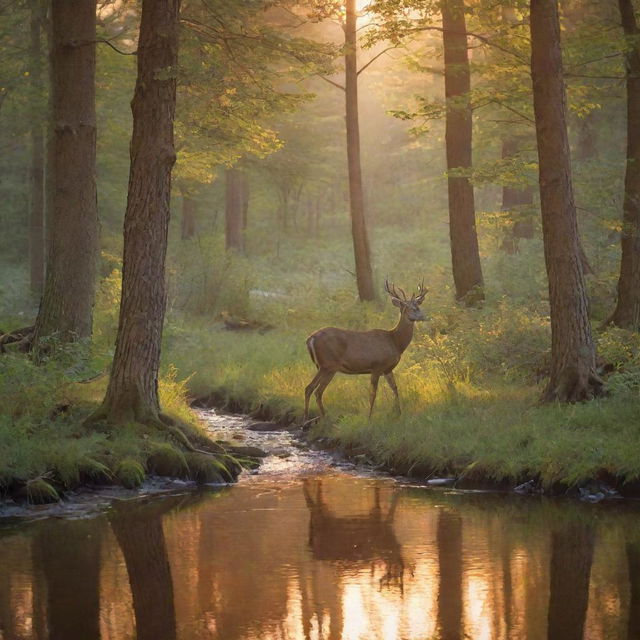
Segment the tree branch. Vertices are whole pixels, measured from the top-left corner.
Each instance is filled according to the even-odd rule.
[[[386,48],[382,51],[377,54],[362,67],[358,70],[356,75],[358,76],[370,66],[374,62],[383,55],[389,51],[397,48],[397,45],[393,45]]]

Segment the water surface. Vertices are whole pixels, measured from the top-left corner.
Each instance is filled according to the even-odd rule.
[[[246,475],[236,487],[114,503],[110,510],[94,518],[45,520],[0,528],[0,640],[113,640],[236,640],[346,640],[571,639],[640,638],[640,509],[633,503],[586,505],[569,501],[428,489],[333,466],[328,456],[298,452],[288,435],[250,436],[276,451],[258,475]],[[235,437],[243,421],[212,416],[213,427]]]

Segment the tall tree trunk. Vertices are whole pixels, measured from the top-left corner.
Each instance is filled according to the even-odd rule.
[[[225,205],[225,245],[227,250],[234,250],[240,252],[244,252],[244,247],[242,199],[242,192],[240,171],[235,168],[228,168],[226,172]]]
[[[539,162],[539,177],[545,259],[549,285],[552,339],[552,355],[550,379],[543,395],[543,401],[576,401],[588,399],[601,393],[603,386],[595,371],[595,351],[588,314],[588,305],[571,179],[570,156],[566,125],[566,98],[563,78],[557,0],[531,0],[531,25],[533,94]]]
[[[44,244],[44,213],[45,209],[44,190],[44,140],[41,113],[43,106],[43,93],[42,71],[43,59],[41,49],[41,38],[43,18],[42,4],[33,0],[31,7],[30,26],[30,46],[31,70],[30,75],[33,88],[34,99],[37,103],[36,113],[32,115],[31,134],[31,197],[29,243],[30,271],[30,289],[35,298],[39,298],[42,293],[44,278],[44,261],[45,257]]]
[[[621,243],[622,256],[617,291],[618,295],[616,307],[610,319],[615,325],[637,331],[640,330],[640,45],[639,41],[640,33],[635,17],[632,0],[619,0],[619,6],[624,32],[629,39],[626,57],[627,119],[627,157]]]
[[[188,192],[184,191],[182,193],[182,207],[181,230],[181,236],[182,240],[192,239],[195,236],[197,228],[197,219],[198,205],[197,201],[192,198]]]
[[[439,570],[438,615],[439,639],[444,640],[460,640],[464,637],[462,625],[463,614],[462,577],[462,518],[457,514],[441,509],[438,518],[437,535]]]
[[[176,622],[172,576],[162,524],[162,515],[174,504],[170,499],[131,509],[127,504],[115,509],[110,516],[111,525],[125,559],[131,590],[136,623],[136,639],[141,640],[176,640]]]
[[[57,0],[51,3],[52,36],[51,51],[52,105],[53,131],[49,170],[52,182],[52,209],[48,216],[48,253],[45,289],[36,323],[34,341],[55,333],[60,340],[68,341],[91,336],[98,243],[98,230],[95,173],[96,145],[95,84],[95,44],[96,0]]]
[[[357,37],[357,23],[356,0],[346,0],[345,43],[345,74],[346,120],[350,207],[357,287],[360,301],[370,301],[376,298],[372,272],[370,250],[365,213],[360,154],[360,142],[358,104]]]
[[[464,0],[443,0],[442,8],[446,110],[446,150],[448,171],[467,170],[472,167],[472,115],[469,97],[470,89],[470,72],[468,56]],[[448,176],[450,235],[453,275],[457,299],[473,305],[484,299],[483,282],[476,229],[473,187],[468,177]]]
[[[582,640],[589,595],[589,584],[594,545],[594,534],[591,528],[578,522],[552,532],[552,548],[550,568],[550,594],[548,614],[548,640]]]
[[[246,231],[248,227],[248,220],[250,196],[250,185],[248,173],[245,171],[241,171],[240,174],[241,207],[242,221],[242,232]]]
[[[143,0],[138,51],[138,73],[132,105],[133,130],[130,148],[131,161],[127,205],[124,223],[124,245],[122,291],[116,348],[107,392],[102,406],[92,419],[106,418],[113,423],[131,422],[157,422],[160,416],[158,393],[158,375],[162,333],[166,302],[165,263],[170,212],[171,171],[175,161],[173,126],[176,98],[176,83],[175,72],[178,55],[179,0]]]

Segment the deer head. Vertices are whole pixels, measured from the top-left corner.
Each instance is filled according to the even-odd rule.
[[[424,288],[424,283],[419,284],[417,293],[408,298],[404,290],[398,287],[398,290],[392,282],[391,286],[386,278],[385,283],[385,290],[391,297],[392,304],[400,309],[402,315],[411,321],[422,321],[426,319],[420,307],[424,300],[428,290]]]

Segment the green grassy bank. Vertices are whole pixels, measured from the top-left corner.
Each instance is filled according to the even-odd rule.
[[[423,278],[430,290],[423,308],[429,320],[416,326],[416,335],[395,372],[404,411],[400,417],[393,415],[390,391],[382,380],[373,419],[368,423],[368,376],[336,376],[324,395],[330,419],[313,427],[312,435],[328,437],[345,450],[364,454],[374,462],[419,476],[454,474],[468,479],[512,483],[536,477],[545,487],[578,486],[596,477],[628,484],[640,479],[640,335],[613,328],[596,329],[612,306],[617,261],[607,245],[599,252],[598,276],[589,277],[590,299],[600,364],[610,395],[586,404],[542,406],[538,402],[548,369],[550,330],[539,239],[524,244],[516,256],[495,250],[499,239],[485,232],[481,243],[494,249],[482,256],[488,296],[482,309],[467,309],[452,301],[447,243],[427,230],[408,235],[388,228],[376,238],[378,274],[389,274],[405,289]],[[295,243],[278,245],[277,261],[266,240],[249,244],[251,259],[225,255],[217,237],[174,246],[169,263],[169,304],[164,335],[161,395],[164,410],[189,426],[195,439],[200,428],[188,402],[213,392],[216,402],[277,417],[301,418],[305,387],[315,372],[304,345],[307,334],[325,325],[357,329],[394,326],[398,315],[387,299],[363,305],[354,298],[348,235],[335,234],[316,240],[312,251]],[[104,260],[110,266],[101,279],[95,313],[93,343],[55,350],[55,356],[39,368],[20,355],[0,356],[0,490],[49,479],[58,490],[89,480],[138,483],[145,472],[162,472],[208,478],[190,452],[179,449],[168,463],[157,450],[176,448],[170,435],[130,428],[111,432],[85,429],[81,423],[103,397],[106,375],[88,384],[81,382],[108,368],[115,338],[120,276],[116,262]],[[9,290],[0,309],[0,328],[25,326],[34,313]],[[225,329],[226,316],[250,321],[251,329],[233,332]],[[16,293],[27,290],[24,272],[11,278]],[[398,256],[422,256],[421,263],[398,262]],[[21,317],[9,317],[10,309],[28,308]],[[213,467],[211,478],[223,472]]]

